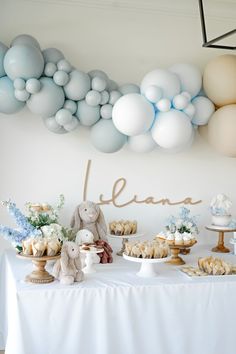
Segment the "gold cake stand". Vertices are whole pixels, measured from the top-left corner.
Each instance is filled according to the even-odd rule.
[[[25,255],[21,253],[17,253],[17,257],[21,259],[26,259],[31,260],[34,266],[34,270],[29,274],[26,276],[25,281],[33,283],[40,284],[50,283],[54,281],[54,277],[46,271],[45,267],[47,262],[53,260],[58,259],[62,256],[60,254],[53,256],[47,256],[37,257],[30,255]]]
[[[236,228],[235,228],[224,226],[223,227],[214,225],[209,225],[205,227],[206,229],[211,231],[218,232],[218,245],[212,248],[212,252],[225,253],[229,253],[230,251],[230,249],[224,246],[224,234],[227,233],[232,232],[236,232]]]
[[[196,241],[190,245],[169,245],[169,249],[170,247],[172,257],[171,258],[167,263],[174,265],[181,265],[185,264],[185,262],[179,255],[182,250],[182,254],[184,254],[183,251],[188,249],[198,242]]]

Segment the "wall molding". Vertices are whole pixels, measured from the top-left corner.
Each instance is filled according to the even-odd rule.
[[[132,11],[146,13],[151,13],[155,12],[161,14],[167,14],[172,16],[183,17],[199,18],[198,4],[197,0],[147,0],[77,0],[23,0],[26,2],[36,3],[53,4],[56,6],[74,6],[101,9],[108,9],[118,11]],[[235,0],[205,0],[206,18],[221,20],[235,19],[236,15],[236,4]]]

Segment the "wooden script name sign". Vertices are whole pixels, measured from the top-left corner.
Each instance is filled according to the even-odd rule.
[[[149,196],[144,199],[140,199],[136,194],[130,199],[123,203],[119,203],[119,198],[125,189],[127,183],[126,179],[122,177],[117,179],[114,183],[112,188],[111,197],[106,199],[103,194],[99,194],[99,199],[96,203],[99,205],[112,205],[119,208],[124,207],[131,204],[146,204],[157,205],[157,204],[164,205],[195,205],[203,202],[199,200],[194,201],[191,197],[185,197],[184,199],[176,201],[172,201],[167,198],[157,199],[153,196]],[[87,199],[88,189],[88,185],[90,174],[91,164],[91,160],[88,160],[84,184],[83,195],[83,201],[89,200]]]

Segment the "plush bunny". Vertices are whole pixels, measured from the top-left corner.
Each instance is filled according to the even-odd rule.
[[[81,269],[80,249],[78,244],[74,242],[65,242],[62,247],[61,254],[61,258],[57,260],[54,265],[52,273],[55,278],[60,280],[60,284],[69,285],[75,282],[79,282],[84,279],[84,275]]]
[[[107,229],[103,213],[98,205],[90,201],[86,201],[78,205],[75,210],[71,222],[71,226],[75,231],[79,231],[81,229],[87,229],[92,232],[94,237],[94,241],[101,240],[107,241]]]
[[[99,253],[100,261],[102,263],[112,263],[113,259],[112,258],[112,249],[107,241],[107,229],[104,217],[100,207],[96,204],[90,201],[86,201],[79,204],[76,208],[72,217],[71,223],[71,227],[76,231],[78,231],[82,229],[86,229],[92,232],[94,239],[95,244],[104,247],[104,252]]]

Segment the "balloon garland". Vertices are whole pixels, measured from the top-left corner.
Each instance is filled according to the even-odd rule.
[[[0,113],[12,114],[20,110],[26,105],[31,112],[41,116],[46,127],[52,132],[59,134],[65,134],[77,128],[80,124],[91,128],[91,140],[96,149],[106,153],[112,153],[121,149],[126,142],[131,150],[138,152],[148,152],[157,147],[171,151],[178,151],[190,146],[194,138],[194,131],[198,126],[205,125],[214,117],[215,107],[213,103],[221,105],[220,94],[217,88],[212,89],[214,74],[214,69],[206,68],[204,75],[204,87],[209,99],[202,92],[202,76],[200,71],[196,66],[189,64],[176,64],[168,69],[157,69],[146,74],[143,79],[140,86],[131,83],[120,86],[108,77],[106,73],[100,70],[94,70],[87,73],[74,68],[65,58],[62,52],[54,47],[41,50],[38,41],[30,35],[23,34],[16,37],[9,48],[0,42]],[[221,119],[217,118],[210,126],[220,124]],[[227,103],[236,103],[234,99],[225,99]],[[231,117],[228,124],[236,125]]]

